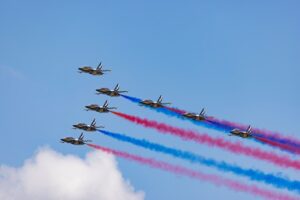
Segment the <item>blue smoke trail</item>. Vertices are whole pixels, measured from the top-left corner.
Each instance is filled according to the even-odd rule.
[[[163,113],[169,116],[178,118],[179,119],[183,120],[187,120],[195,124],[195,125],[199,125],[203,126],[207,128],[212,128],[225,133],[228,133],[228,130],[223,127],[218,126],[214,124],[205,122],[197,121],[190,119],[184,117],[180,114],[170,110],[162,107],[163,108],[153,108],[149,106],[143,105],[143,106],[160,113]],[[140,103],[142,100],[138,98],[129,96],[127,95],[122,95],[121,93],[121,96],[135,103]]]
[[[282,139],[274,136],[266,135],[261,134],[256,132],[256,129],[253,129],[251,134],[253,139],[257,142],[264,145],[271,145],[272,147],[279,148],[284,151],[289,153],[296,154],[300,154],[300,145],[296,143],[295,143],[289,139]],[[207,119],[206,121],[209,123],[213,124],[214,126],[219,128],[218,130],[223,129],[224,131],[226,130],[229,132],[236,127],[232,126],[226,125],[222,125],[221,123],[216,122],[213,120]],[[274,142],[274,144],[264,142],[263,139],[268,140],[271,142]],[[244,129],[242,128],[238,128],[242,130]],[[244,130],[246,129],[245,127]]]
[[[182,114],[171,110],[167,108],[153,108],[149,106],[144,106],[153,110],[157,112],[162,113],[169,116],[179,118],[177,119],[185,120],[189,121],[198,126],[206,127],[207,128],[212,129],[225,133],[229,133],[234,127],[226,125],[221,124],[212,120],[208,119],[204,121],[197,121],[182,116]],[[253,138],[248,138],[253,140],[253,139],[257,142],[261,144],[266,145],[266,143],[259,140],[259,138],[263,138],[291,146],[293,148],[289,148],[285,147],[286,148],[278,147],[281,149],[287,152],[295,154],[296,152],[300,152],[300,151],[295,148],[300,148],[300,146],[297,144],[287,139],[282,139],[270,136],[265,136],[261,134],[256,133],[254,129],[252,132]],[[142,100],[138,98],[125,95],[120,95],[123,97],[135,103],[138,103],[142,101]],[[271,145],[275,148],[277,146]]]
[[[258,137],[274,141],[279,143],[286,144],[290,146],[292,146],[296,148],[300,148],[300,142],[298,139],[289,137],[290,136],[282,136],[278,133],[274,133],[274,132],[261,129],[253,128],[252,131],[252,135],[254,135],[257,137]],[[232,129],[237,127],[240,129],[246,129],[246,126],[241,124],[224,120],[220,120],[215,118],[210,119],[212,120],[207,120],[209,121],[217,126],[219,126],[225,129]]]
[[[133,97],[126,95],[121,94],[119,95],[135,103],[138,103],[142,101],[143,100],[135,97]]]
[[[300,192],[300,181],[293,181],[276,176],[272,174],[266,174],[262,172],[257,170],[247,169],[243,169],[237,166],[228,164],[224,162],[218,162],[212,159],[208,159],[190,152],[176,149],[168,147],[158,144],[147,141],[143,139],[143,140],[136,139],[125,135],[111,132],[102,130],[97,130],[105,135],[106,135],[121,141],[128,142],[135,145],[155,151],[160,152],[179,158],[195,163],[201,164],[207,166],[216,168],[216,169],[228,172],[232,172],[234,174],[243,176],[247,177],[252,180],[259,181],[272,185],[278,188],[285,188],[291,191],[295,191]]]
[[[283,139],[273,136],[268,136],[258,133],[255,132],[255,129],[252,134],[253,135],[256,137],[265,139],[273,141],[286,145],[290,146],[299,152],[300,150],[300,144],[294,142],[289,139]]]
[[[175,117],[179,119],[189,121],[198,126],[200,126],[199,125],[210,129],[214,129],[225,133],[228,133],[228,130],[223,128],[224,127],[220,127],[208,122],[204,121],[198,121],[188,118],[185,117],[180,114],[170,110],[162,107],[163,108],[156,108],[148,107],[151,109],[156,111],[157,112],[163,113],[169,116]]]

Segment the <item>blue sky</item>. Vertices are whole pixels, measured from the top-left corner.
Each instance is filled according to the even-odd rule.
[[[247,167],[253,167],[275,172],[287,173],[290,177],[299,179],[294,171],[284,171],[269,164],[257,161],[187,142],[168,136],[164,136],[129,123],[109,114],[101,114],[84,111],[84,106],[93,103],[102,104],[107,98],[111,105],[118,107],[120,111],[147,117],[179,126],[226,137],[224,134],[173,119],[135,105],[124,99],[93,95],[98,87],[112,87],[119,82],[122,89],[129,90],[129,95],[145,98],[155,99],[161,94],[175,106],[196,112],[205,107],[209,115],[281,132],[298,137],[300,108],[299,79],[300,26],[299,1],[253,1],[249,2],[233,1],[115,1],[17,1],[13,0],[0,2],[0,88],[2,92],[0,100],[0,122],[2,141],[0,148],[0,163],[12,166],[19,166],[41,146],[49,146],[62,153],[70,153],[82,156],[92,150],[86,147],[76,147],[59,143],[59,138],[66,136],[76,136],[81,133],[71,129],[71,125],[77,122],[88,122],[96,117],[98,123],[103,125],[110,131],[119,132],[176,147],[198,152],[203,155]],[[230,199],[254,199],[250,195],[239,193],[145,167],[118,158],[120,169],[125,177],[138,189],[145,191],[147,199],[198,199],[203,196],[207,199],[216,199],[222,197]],[[222,174],[211,169],[197,166],[115,141],[98,134],[86,134],[94,143],[168,161],[211,173]],[[101,60],[107,68],[114,70],[103,77],[95,77],[77,73],[77,68],[82,65],[97,65]],[[223,174],[238,180],[241,178]],[[269,150],[278,151],[268,147],[262,147]],[[252,146],[258,145],[249,141]]]

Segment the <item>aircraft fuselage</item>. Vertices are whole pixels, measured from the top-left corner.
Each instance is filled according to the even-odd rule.
[[[80,124],[73,125],[74,128],[82,129],[83,130],[93,132],[91,131],[96,131],[96,127],[84,124],[80,123]]]
[[[75,145],[84,145],[85,144],[84,141],[80,140],[70,137],[68,137],[61,139],[62,142],[69,143]]]
[[[108,108],[102,107],[95,107],[87,106],[85,107],[89,110],[91,110],[101,113],[105,113],[109,112]]]
[[[251,137],[251,134],[249,132],[237,130],[238,129],[233,129],[235,130],[230,131],[231,134],[235,136],[238,136],[243,138],[247,138]]]
[[[102,71],[97,69],[92,69],[94,68],[87,66],[83,66],[85,67],[81,67],[77,69],[81,71],[80,72],[88,73],[94,75],[103,75],[103,72]]]
[[[110,90],[107,88],[103,88],[95,90],[101,94],[105,94],[109,96],[114,97],[120,96],[120,93],[119,92],[114,90]]]
[[[164,106],[160,103],[154,102],[151,100],[144,100],[140,102],[140,104],[148,106],[155,108],[159,108]]]
[[[183,116],[197,121],[204,121],[205,119],[205,117],[201,115],[199,115],[192,113],[187,113],[183,114]]]

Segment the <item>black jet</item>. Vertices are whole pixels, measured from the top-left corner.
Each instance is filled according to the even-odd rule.
[[[88,132],[92,132],[98,130],[96,129],[105,128],[102,126],[96,126],[96,122],[94,118],[90,125],[84,123],[80,123],[73,125],[74,129],[80,129]]]
[[[172,104],[170,103],[163,103],[162,100],[162,96],[159,96],[158,100],[157,101],[147,100],[149,99],[145,100],[143,100],[139,103],[142,105],[150,106],[151,107],[155,108],[164,107],[165,105]]]
[[[251,126],[249,125],[246,131],[242,131],[238,129],[232,129],[234,130],[230,131],[230,135],[228,136],[238,136],[243,138],[247,138],[252,137],[251,132]]]
[[[202,121],[206,120],[205,112],[204,107],[199,114],[191,113],[185,113],[181,115],[184,116],[184,117],[192,119],[198,121]]]
[[[81,135],[77,138],[70,137],[66,137],[61,139],[61,143],[69,143],[75,145],[83,145],[89,142],[93,142],[90,140],[84,140],[84,137],[82,132]]]
[[[97,92],[99,92],[95,94],[105,94],[109,96],[114,97],[120,96],[121,93],[129,92],[127,91],[120,91],[120,88],[118,83],[113,90],[107,89],[109,88],[104,88],[96,89]]]
[[[101,113],[106,113],[110,111],[112,109],[116,109],[116,107],[108,107],[108,103],[107,100],[106,100],[102,107],[97,105],[98,104],[93,104],[86,106],[85,107],[88,112],[90,110],[95,111]]]
[[[93,75],[98,75],[98,76],[102,75],[106,72],[110,71],[112,70],[106,70],[102,69],[103,67],[102,63],[100,62],[98,66],[95,68],[94,68],[90,66],[83,66],[78,68],[80,74],[81,73],[87,73]]]

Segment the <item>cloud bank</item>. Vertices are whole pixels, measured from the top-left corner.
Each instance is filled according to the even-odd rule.
[[[84,159],[71,155],[63,155],[48,148],[43,148],[37,152],[35,156],[26,161],[23,166],[19,168],[0,166],[0,199],[5,200],[81,200],[85,199],[94,200],[144,200],[144,192],[136,192],[132,186],[126,181],[125,181],[117,167],[117,164],[113,156],[105,154],[101,152],[94,152],[88,153]]]

